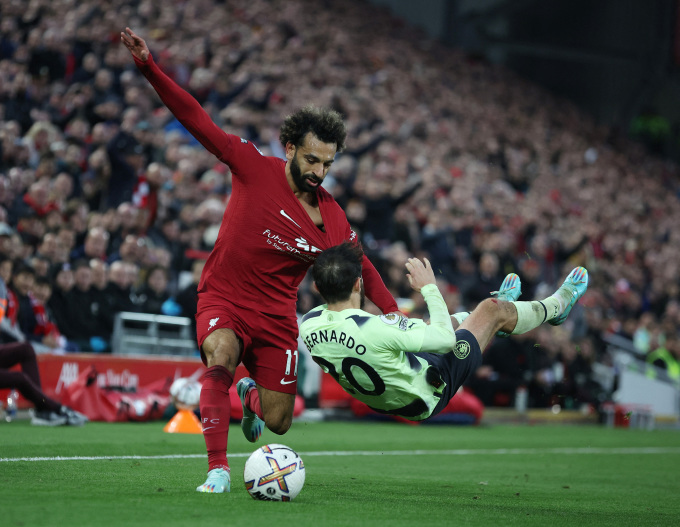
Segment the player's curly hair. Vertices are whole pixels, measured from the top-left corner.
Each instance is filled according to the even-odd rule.
[[[307,105],[294,113],[286,117],[280,129],[280,142],[285,147],[289,142],[296,146],[301,146],[305,136],[308,132],[312,132],[318,138],[325,143],[336,143],[338,153],[345,148],[346,130],[345,124],[340,114],[334,110]]]
[[[344,242],[325,250],[318,257],[312,269],[312,277],[320,294],[327,303],[332,303],[349,300],[355,280],[362,275],[363,248],[359,243]]]

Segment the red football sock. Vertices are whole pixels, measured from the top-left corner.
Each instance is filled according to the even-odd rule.
[[[256,414],[260,419],[263,419],[263,415],[260,402],[259,393],[256,387],[250,389],[246,395],[245,400],[246,407]]]
[[[229,469],[227,458],[227,448],[230,413],[230,397],[228,392],[233,382],[233,376],[224,366],[214,366],[207,369],[203,375],[202,387],[200,398],[200,410],[204,439],[207,447],[209,470],[220,468]]]

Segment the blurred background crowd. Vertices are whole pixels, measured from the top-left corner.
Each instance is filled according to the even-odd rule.
[[[230,196],[230,173],[179,125],[137,70],[119,35],[127,25],[146,40],[159,66],[200,101],[220,127],[255,143],[265,155],[283,156],[277,133],[284,116],[307,103],[330,106],[342,113],[349,129],[348,149],[339,155],[324,185],[340,203],[403,312],[427,317],[422,298],[409,289],[403,265],[410,254],[430,258],[451,312],[469,310],[498,287],[509,271],[521,275],[524,300],[550,295],[575,265],[589,269],[591,287],[564,325],[494,342],[469,387],[487,404],[511,404],[517,386],[525,385],[533,406],[595,404],[604,396],[591,371],[594,361],[607,362],[605,336],[616,335],[629,339],[642,355],[663,349],[678,359],[680,316],[679,165],[650,155],[640,145],[601,125],[571,104],[505,70],[437,44],[380,11],[381,24],[375,24],[376,8],[354,0],[201,0],[165,2],[154,0],[0,0],[0,275],[11,289],[3,339],[28,339],[58,351],[109,351],[115,313],[125,310],[194,317],[196,284]],[[300,290],[299,311],[305,312],[319,302],[306,279]]]

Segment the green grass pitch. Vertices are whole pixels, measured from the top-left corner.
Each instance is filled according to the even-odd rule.
[[[680,431],[612,429],[593,426],[412,426],[395,423],[357,422],[296,423],[285,437],[266,431],[259,444],[279,442],[298,451],[306,465],[306,485],[296,500],[290,503],[255,502],[245,491],[242,474],[246,457],[258,446],[246,442],[237,423],[230,427],[231,494],[222,495],[200,494],[193,489],[204,481],[207,464],[202,435],[164,434],[162,422],[109,424],[91,423],[82,428],[39,428],[22,421],[0,424],[0,525],[7,527],[30,526],[296,526],[410,526],[414,525],[527,526],[667,526],[680,524]]]

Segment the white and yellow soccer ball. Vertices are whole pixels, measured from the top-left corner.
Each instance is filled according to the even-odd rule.
[[[200,401],[201,383],[191,378],[179,378],[174,381],[169,390],[174,404],[177,408],[193,410],[199,406]]]
[[[292,501],[299,493],[303,487],[305,479],[305,466],[299,455],[293,449],[281,444],[268,444],[254,451],[245,463],[244,472],[244,480],[247,491],[255,500],[282,501]]]

